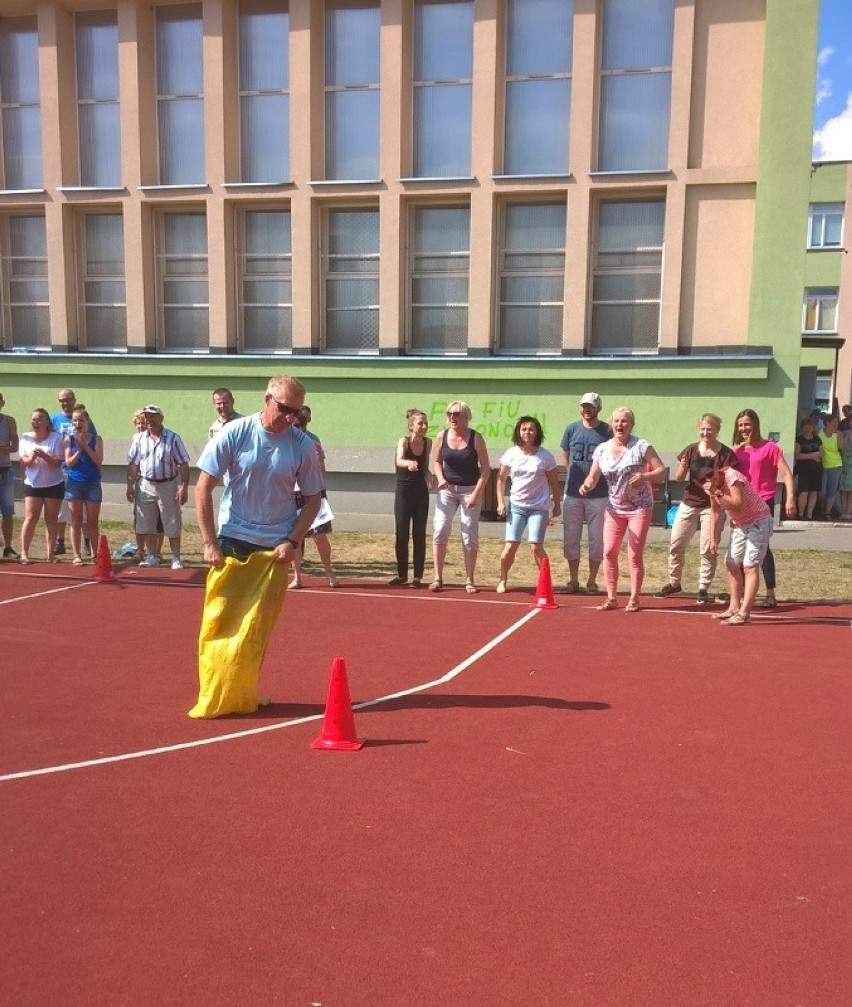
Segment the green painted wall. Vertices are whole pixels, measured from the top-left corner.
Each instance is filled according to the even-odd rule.
[[[781,430],[785,447],[789,446],[796,414],[798,378],[801,356],[801,317],[805,272],[807,219],[811,187],[811,162],[813,103],[818,28],[819,0],[766,0],[766,50],[755,218],[755,235],[749,340],[753,345],[772,345],[775,358],[759,410],[765,429]]]

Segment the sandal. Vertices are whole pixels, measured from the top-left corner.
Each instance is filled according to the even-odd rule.
[[[328,581],[329,587],[334,588],[339,587],[339,582],[335,574],[328,575]]]
[[[302,580],[294,578],[288,586],[288,590],[295,590],[302,589],[303,585]]]
[[[727,626],[739,626],[748,624],[750,621],[750,616],[739,613],[741,612],[736,612],[728,619],[723,622],[722,625]]]
[[[596,611],[610,611],[618,609],[618,603],[616,599],[612,598],[607,598],[601,605],[597,606]]]
[[[569,581],[566,588],[565,593],[571,595],[580,593],[580,587],[578,582],[574,581]]]
[[[496,594],[506,594],[506,580],[500,580],[496,588]]]
[[[625,612],[636,612],[640,611],[640,604],[638,600],[632,597],[628,602],[625,608]]]
[[[430,584],[428,588],[430,592],[435,592],[435,593],[443,591],[443,584],[442,579],[436,577]]]
[[[472,581],[468,580],[465,585],[465,589],[466,593],[470,594],[474,594],[478,593],[478,589]]]
[[[72,565],[76,567],[80,567],[84,565],[84,562],[81,556],[75,556],[72,561]]]
[[[714,613],[712,616],[713,619],[719,621],[725,621],[732,617],[733,615],[738,614],[735,610],[728,609],[720,613]]]

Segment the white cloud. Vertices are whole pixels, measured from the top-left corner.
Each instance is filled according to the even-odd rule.
[[[833,95],[832,81],[827,78],[818,78],[815,96],[815,100],[817,107],[825,100]]]
[[[818,66],[824,66],[831,58],[834,55],[835,51],[834,47],[830,46],[825,46],[820,50],[817,59]]]
[[[847,95],[847,103],[844,111],[837,116],[826,121],[822,127],[814,132],[813,139],[813,161],[835,161],[852,160],[852,91]]]

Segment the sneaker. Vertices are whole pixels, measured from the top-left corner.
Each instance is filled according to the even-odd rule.
[[[181,570],[185,568],[179,556],[173,556],[171,563],[171,570]]]
[[[653,596],[657,598],[665,598],[681,593],[682,589],[680,584],[673,585],[671,584],[667,584],[658,592]]]
[[[5,547],[2,554],[4,559],[19,559],[20,557],[18,553],[11,547]]]
[[[146,558],[141,561],[139,565],[143,567],[158,567],[160,562],[160,558],[155,554],[149,554]]]
[[[57,540],[54,547],[53,554],[54,556],[63,555],[66,553],[66,548],[64,540]]]
[[[700,588],[698,591],[696,600],[698,605],[704,605],[709,603],[710,599],[709,593],[706,588]]]

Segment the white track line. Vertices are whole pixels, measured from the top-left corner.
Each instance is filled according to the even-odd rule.
[[[30,778],[164,754],[258,735],[323,719],[323,713],[214,737],[96,759],[1,775],[0,782]],[[406,696],[423,692],[452,680],[539,614],[541,610],[532,609],[501,633],[441,677],[419,685],[374,699],[353,704],[353,710],[364,709]]]
[[[27,595],[17,597],[0,601],[0,605],[7,605],[31,599],[44,597],[50,595],[88,586],[98,582],[92,581],[79,582],[63,587],[46,590]]]

